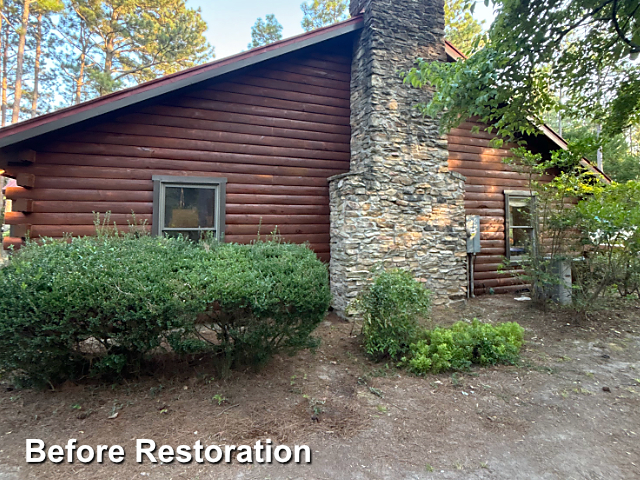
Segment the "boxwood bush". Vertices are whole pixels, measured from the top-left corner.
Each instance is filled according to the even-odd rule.
[[[292,351],[312,345],[311,334],[326,313],[330,300],[327,269],[307,247],[270,241],[247,245],[221,244],[145,236],[124,235],[91,237],[66,241],[43,240],[29,243],[14,255],[8,265],[0,270],[0,369],[25,376],[33,383],[54,383],[83,376],[116,376],[138,371],[143,359],[169,343],[181,354],[209,349],[233,359],[263,362],[280,350]],[[202,336],[198,320],[211,323],[217,339]]]
[[[431,300],[431,293],[408,272],[396,269],[379,273],[375,278],[372,285],[365,289],[356,301],[355,306],[361,313],[363,317],[363,325],[364,347],[367,354],[377,360],[385,358],[398,359],[406,353],[418,330],[418,319],[428,319],[430,314]]]
[[[516,323],[509,322],[500,324],[496,326],[480,322],[476,319],[471,323],[459,322],[448,328],[436,328],[432,330],[426,330],[422,333],[423,339],[411,345],[409,357],[403,358],[403,362],[414,373],[421,375],[428,373],[438,373],[449,370],[467,370],[474,364],[485,366],[501,363],[506,364],[513,364],[517,362],[523,341],[523,328]]]

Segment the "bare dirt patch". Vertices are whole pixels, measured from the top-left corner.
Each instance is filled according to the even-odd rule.
[[[115,385],[67,384],[54,391],[15,390],[7,382],[0,384],[0,480],[27,478],[104,480],[138,478],[175,479],[431,479],[640,479],[640,306],[632,303],[595,313],[586,321],[561,312],[541,313],[506,296],[478,298],[462,309],[436,311],[434,321],[437,325],[476,317],[488,322],[517,321],[527,329],[522,365],[418,378],[388,365],[371,363],[362,354],[352,325],[330,315],[318,330],[323,342],[317,352],[276,358],[260,372],[238,371],[225,381],[215,377],[211,365],[195,357],[189,364],[161,366],[155,375]],[[136,464],[134,455],[136,438],[153,438],[158,444],[191,445],[198,439],[207,444],[249,444],[269,437],[276,443],[307,444],[313,449],[313,464],[264,466],[177,464],[162,465]],[[127,458],[122,465],[46,464],[29,466],[24,462],[25,438],[40,438],[48,444],[62,444],[75,437],[80,445],[119,444],[127,449]]]

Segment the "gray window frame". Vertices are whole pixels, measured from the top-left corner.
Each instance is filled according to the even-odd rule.
[[[182,228],[174,230],[186,231],[184,230],[210,231],[215,229],[215,236],[218,241],[224,241],[227,178],[203,177],[169,176],[165,175],[155,175],[152,177],[153,185],[153,202],[152,235],[157,236],[162,236],[168,229],[164,228],[165,192],[166,187],[176,187],[207,188],[215,190],[215,208],[214,229],[190,229]]]
[[[532,249],[536,248],[534,235],[535,231],[534,223],[536,218],[535,209],[535,193],[528,191],[512,191],[504,190],[505,200],[505,241],[506,259],[511,263],[519,264],[523,262],[523,256],[511,256],[511,228],[524,229],[530,229],[531,243]],[[531,226],[527,227],[517,226],[511,226],[510,203],[510,199],[525,199],[523,198],[529,199],[531,204],[530,208],[531,216]]]

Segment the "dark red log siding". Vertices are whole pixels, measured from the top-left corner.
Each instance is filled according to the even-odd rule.
[[[125,227],[133,210],[138,219],[152,223],[152,174],[224,177],[228,179],[226,205],[226,241],[247,243],[259,233],[268,234],[277,228],[285,239],[295,242],[309,242],[322,259],[328,260],[330,219],[327,177],[349,171],[350,149],[350,84],[351,44],[343,41],[330,47],[315,47],[200,85],[197,89],[180,93],[94,125],[75,130],[62,137],[31,147],[37,151],[37,161],[33,166],[8,168],[10,177],[25,172],[36,174],[35,188],[9,188],[8,199],[31,198],[33,213],[9,213],[6,223],[30,225],[31,236],[61,237],[65,234],[89,235],[94,233],[92,212],[112,212],[112,220]]]
[[[499,149],[491,148],[490,141],[496,136],[484,131],[485,125],[468,120],[448,134],[449,150],[449,168],[466,176],[465,195],[466,215],[479,215],[481,219],[481,241],[482,253],[477,256],[475,264],[474,286],[476,294],[487,293],[491,290],[496,293],[506,293],[523,288],[522,281],[515,277],[513,271],[505,271],[502,267],[506,253],[505,216],[505,190],[528,190],[529,183],[527,175],[504,163],[505,159],[512,156],[511,150],[515,145],[505,145]],[[474,126],[480,127],[480,132],[476,133],[472,131]],[[545,176],[542,180],[552,178]],[[518,271],[515,265],[512,270]]]

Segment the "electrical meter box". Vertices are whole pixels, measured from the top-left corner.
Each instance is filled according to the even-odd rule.
[[[480,216],[467,216],[466,219],[467,243],[467,254],[477,254],[481,252],[480,233]]]

